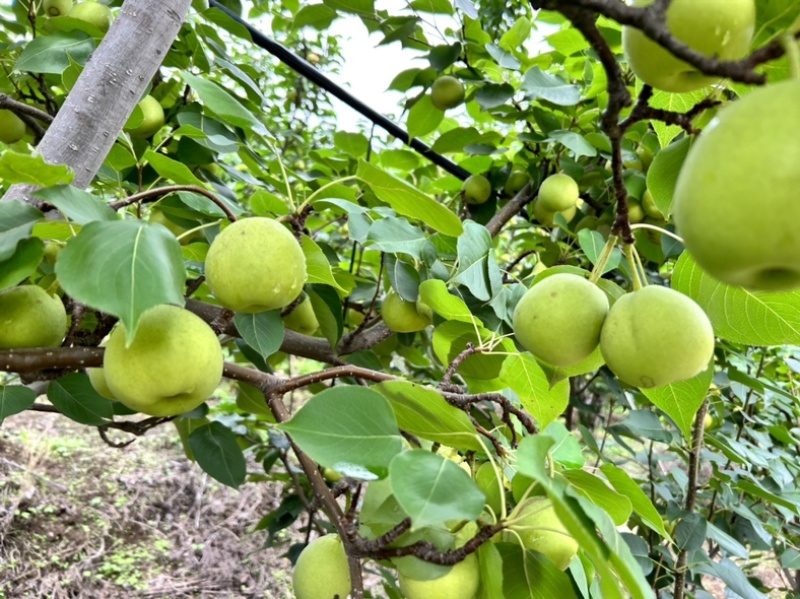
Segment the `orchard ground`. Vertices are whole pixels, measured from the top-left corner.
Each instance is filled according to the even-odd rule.
[[[185,457],[176,433],[168,426],[156,428],[123,449],[111,448],[97,435],[86,435],[82,426],[57,414],[27,412],[8,418],[0,429],[0,599],[33,599],[45,596],[55,599],[158,598],[240,598],[291,599],[291,567],[283,555],[287,546],[275,549],[263,547],[267,533],[253,531],[254,522],[279,505],[281,486],[275,483],[246,483],[237,491],[216,483]],[[776,563],[766,559],[755,573],[770,589],[782,586]],[[725,599],[723,583],[707,577],[703,585],[716,598]],[[284,533],[294,542],[302,541],[301,520]],[[776,598],[784,596],[777,591],[768,596]]]

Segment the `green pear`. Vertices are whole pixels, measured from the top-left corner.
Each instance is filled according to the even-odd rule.
[[[629,222],[633,224],[642,222],[646,215],[644,210],[642,204],[634,199],[629,197],[628,200],[628,214]]]
[[[205,270],[207,282],[218,301],[225,307],[236,312],[255,313],[282,308],[293,302],[301,292],[307,278],[305,257],[302,248],[290,231],[276,220],[263,217],[251,217],[239,220],[226,228],[213,240],[206,257]]]
[[[14,112],[4,109],[0,109],[0,142],[7,144],[12,144],[18,142],[25,136],[26,130],[26,125]]]
[[[294,595],[296,599],[332,599],[337,596],[341,599],[346,599],[352,590],[352,586],[347,557],[343,544],[339,536],[335,534],[329,534],[318,538],[307,545],[300,554],[295,564],[292,575]]]
[[[491,196],[492,189],[491,184],[487,178],[481,175],[471,175],[462,183],[462,190],[464,201],[468,204],[476,205],[485,203]]]
[[[572,206],[563,211],[553,212],[548,210],[542,206],[538,199],[533,202],[533,213],[535,218],[544,226],[551,227],[555,225],[555,215],[560,214],[565,218],[566,222],[570,222],[575,216],[577,212],[577,206]]]
[[[569,209],[575,207],[579,198],[579,188],[575,180],[567,174],[559,173],[547,177],[542,183],[538,192],[538,202],[541,209],[550,212],[561,212]]]
[[[319,322],[316,316],[311,302],[310,297],[306,296],[294,310],[283,319],[284,326],[289,329],[305,335],[310,335],[319,329]]]
[[[686,247],[701,267],[714,277],[728,284],[754,290],[777,291],[800,288],[800,236],[797,231],[800,220],[800,118],[800,80],[792,79],[757,89],[722,109],[689,151],[677,180],[672,207],[678,234],[684,238]]]
[[[395,332],[414,332],[422,330],[431,324],[431,319],[427,316],[418,312],[415,302],[403,300],[396,292],[392,291],[385,298],[383,303],[381,314],[386,325],[389,329]]]
[[[560,569],[565,570],[577,553],[579,546],[576,540],[571,536],[558,517],[549,498],[541,496],[534,496],[526,500],[519,508],[519,517],[513,519],[513,524],[508,528],[518,534],[524,547],[544,555]]]
[[[503,189],[505,196],[512,197],[522,190],[526,184],[530,181],[529,175],[523,171],[512,171],[507,179]]]
[[[600,340],[600,332],[609,309],[609,303],[605,294],[594,284],[580,276],[566,273],[558,273],[545,278],[531,287],[517,304],[513,317],[514,334],[521,345],[545,362],[554,366],[565,368],[581,362],[596,349]]]
[[[43,10],[46,15],[50,17],[55,17],[65,15],[73,6],[73,0],[44,0],[43,5]]]
[[[500,472],[500,482],[498,482],[498,476],[495,467],[492,463],[487,461],[481,464],[475,472],[474,480],[477,485],[486,496],[486,505],[491,509],[494,514],[500,516],[503,503],[502,498],[505,492],[505,476]]]
[[[149,138],[159,130],[165,124],[165,114],[161,105],[157,99],[150,95],[147,95],[137,104],[142,113],[142,119],[138,126],[134,127],[125,127],[125,130],[130,134],[132,138],[141,139]]]
[[[58,347],[67,333],[67,314],[61,299],[56,295],[51,295],[44,289],[35,285],[23,285],[0,292],[0,349],[9,349],[43,347]]]
[[[400,572],[398,578],[400,589],[405,599],[475,599],[480,583],[480,576],[479,563],[475,554],[469,554],[465,559],[452,566],[443,576],[422,580],[413,579]]]
[[[109,30],[113,17],[109,7],[97,1],[88,0],[74,5],[69,11],[66,16],[84,21],[93,25],[104,33]]]
[[[715,342],[712,325],[702,308],[687,296],[663,286],[651,285],[618,298],[610,310],[602,328],[600,340],[600,348],[607,365],[622,381],[632,386],[643,388],[656,387],[688,379],[706,370],[713,353]]]
[[[222,350],[217,336],[207,323],[188,310],[173,305],[160,305],[146,311],[141,317],[132,343],[126,347],[127,330],[121,322],[112,330],[107,343],[103,365],[106,383],[113,397],[131,409],[155,416],[172,416],[187,412],[201,405],[214,391],[220,382],[223,368]]]
[[[446,75],[436,79],[432,85],[431,90],[431,103],[438,109],[444,111],[459,105],[465,100],[465,89],[460,80],[452,76]]]
[[[113,394],[106,381],[104,368],[88,368],[86,371],[91,384],[95,391],[102,396],[110,400],[117,401]]]
[[[666,12],[666,25],[671,34],[697,52],[723,60],[736,60],[748,54],[756,22],[755,0],[672,0]],[[705,87],[715,82],[719,77],[705,75],[654,42],[638,29],[625,25],[622,36],[624,54],[632,70],[641,80],[655,88],[670,92],[686,92]],[[654,0],[634,0],[634,6],[641,7],[652,4]]]
[[[649,190],[645,190],[642,196],[641,205],[647,217],[662,220],[664,219],[664,215],[656,205],[651,193]]]

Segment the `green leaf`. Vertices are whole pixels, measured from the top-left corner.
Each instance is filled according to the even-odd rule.
[[[342,288],[334,277],[331,265],[328,259],[320,247],[310,237],[303,235],[301,240],[301,244],[306,260],[306,266],[308,278],[307,283],[312,284],[317,283],[331,286],[344,293],[345,289]]]
[[[420,12],[426,12],[430,13],[451,15],[454,11],[452,3],[448,0],[413,0],[410,4],[410,8]]]
[[[670,216],[673,196],[677,179],[682,165],[690,148],[691,140],[687,137],[671,145],[657,153],[647,173],[647,188],[650,192],[657,208],[666,216]]]
[[[332,8],[337,11],[351,13],[367,15],[372,15],[374,12],[374,4],[373,0],[323,0],[324,4]]]
[[[391,462],[389,472],[392,491],[402,509],[412,520],[412,531],[431,526],[442,526],[448,520],[474,520],[481,514],[486,498],[469,475],[454,462],[436,453],[421,449],[416,449],[396,455]]]
[[[318,284],[313,284],[308,286],[308,294],[311,301],[314,312],[320,324],[320,328],[323,334],[328,340],[332,347],[336,347],[343,332],[343,323],[342,306],[339,297],[334,288],[326,285]]]
[[[483,138],[482,134],[474,127],[462,127],[452,129],[440,135],[432,147],[433,151],[440,153],[458,152],[462,151],[465,146],[472,145],[479,143]]]
[[[524,16],[517,19],[508,31],[503,34],[499,41],[499,46],[505,50],[512,52],[517,52],[520,48],[526,42],[530,35],[532,27],[530,20]]]
[[[74,173],[65,165],[54,165],[46,162],[40,154],[33,155],[23,154],[7,149],[0,153],[0,181],[7,185],[20,183],[44,187],[71,183],[74,178]]]
[[[598,153],[595,147],[581,135],[573,131],[563,130],[554,130],[549,132],[548,136],[548,140],[557,141],[566,147],[577,158],[584,156],[589,157],[595,157]]]
[[[437,314],[449,321],[458,321],[482,326],[482,322],[472,314],[469,308],[462,299],[449,293],[446,285],[443,281],[436,279],[430,279],[421,283],[419,287],[419,302],[429,307]]]
[[[369,141],[362,133],[353,133],[342,131],[337,131],[334,136],[334,146],[355,158],[359,158],[366,155],[369,148]]]
[[[578,239],[580,247],[593,265],[596,264],[606,244],[605,240],[601,234],[590,229],[583,229],[578,232]],[[613,250],[606,266],[601,274],[604,274],[613,270],[619,265],[622,255],[619,249],[615,247]]]
[[[28,387],[17,385],[0,386],[0,425],[2,425],[4,419],[10,416],[23,412],[33,405],[36,399],[36,393]]]
[[[486,84],[480,87],[475,94],[475,99],[483,110],[488,110],[505,105],[514,96],[515,90],[510,84],[504,83],[502,84]]]
[[[713,378],[713,366],[691,379],[660,387],[641,389],[642,393],[655,405],[673,419],[688,441],[691,440],[694,417],[706,397]]]
[[[600,467],[601,471],[616,490],[627,497],[631,502],[633,510],[641,518],[643,523],[662,537],[669,540],[670,536],[666,530],[662,518],[650,499],[626,471],[608,462]]]
[[[266,416],[269,422],[275,422],[274,417],[261,390],[255,386],[239,381],[237,384],[236,405],[239,410],[261,416]]]
[[[461,222],[456,214],[421,192],[417,188],[369,163],[361,161],[357,173],[358,177],[370,186],[380,200],[388,204],[399,214],[420,220],[441,233],[454,237],[459,236],[463,230]]]
[[[444,366],[448,366],[471,344],[476,348],[486,348],[487,351],[473,354],[464,359],[457,369],[458,374],[473,381],[479,380],[499,391],[505,382],[500,379],[502,367],[509,354],[516,354],[516,349],[510,339],[501,339],[499,335],[479,326],[457,321],[447,321],[437,326],[434,331],[432,340],[434,353]]]
[[[0,261],[4,261],[13,256],[20,241],[29,237],[36,222],[43,218],[43,214],[38,210],[23,202],[15,200],[11,202],[0,202]]]
[[[491,236],[484,226],[468,220],[464,224],[464,232],[458,239],[457,245],[458,253],[458,268],[456,273],[451,281],[465,286],[479,300],[488,301],[497,294],[502,286],[502,280],[499,269],[495,261]]]
[[[93,39],[84,32],[72,31],[39,36],[24,45],[24,49],[14,65],[14,71],[21,72],[60,74],[70,65],[70,57],[80,64],[85,64],[95,47]]]
[[[381,393],[390,401],[400,429],[419,437],[464,451],[482,451],[485,449],[477,439],[477,431],[465,412],[451,405],[437,392],[412,383],[397,381],[389,381],[373,386],[375,390]]]
[[[562,106],[572,106],[578,103],[581,98],[579,87],[566,83],[561,77],[543,71],[537,66],[527,71],[525,75],[521,89],[526,92],[528,97],[534,99],[541,99]]]
[[[57,408],[59,412],[79,423],[92,426],[101,426],[113,418],[113,403],[100,395],[95,391],[86,375],[77,373],[73,373],[51,382],[48,387],[47,392],[48,400]]]
[[[502,599],[552,599],[557,597],[561,599],[577,599],[572,584],[568,575],[539,553],[521,548],[518,544],[498,543],[493,545],[499,553],[502,559]]]
[[[246,462],[242,451],[237,442],[236,437],[230,429],[219,422],[211,422],[207,424],[196,428],[189,434],[188,443],[196,461],[204,471],[216,480],[230,487],[237,488],[244,482],[246,475]]]
[[[133,338],[141,313],[154,306],[167,303],[184,306],[183,290],[186,274],[179,243],[163,225],[150,225],[138,220],[108,222],[92,222],[85,226],[78,235],[67,242],[66,246],[59,254],[55,270],[61,286],[72,298],[94,308],[119,317],[125,325],[129,341]]]
[[[727,589],[728,589],[743,599],[768,599],[768,596],[762,593],[755,588],[741,568],[725,556],[718,563],[711,561],[698,565],[693,570],[705,573],[720,579],[724,582]]]
[[[434,107],[429,95],[425,95],[420,98],[411,108],[408,112],[407,123],[408,134],[410,138],[416,138],[421,137],[435,131],[444,118],[444,112]]]
[[[569,395],[569,384],[567,380],[562,381],[551,387],[545,373],[532,356],[528,352],[509,355],[503,363],[501,374],[502,379],[518,396],[523,406],[537,421],[540,428],[544,428],[557,417],[562,414],[568,405]]]
[[[62,185],[37,191],[34,195],[43,199],[57,208],[71,221],[83,225],[95,221],[114,221],[119,219],[117,213],[98,197],[90,193],[71,186]]]
[[[0,290],[6,289],[15,286],[26,279],[35,272],[42,259],[44,252],[44,244],[39,238],[29,238],[20,241],[13,255],[6,260],[0,262]]]
[[[294,17],[293,28],[298,29],[309,26],[320,31],[326,30],[339,15],[334,10],[323,4],[310,4],[302,7]]]
[[[385,476],[392,458],[401,451],[402,442],[392,408],[387,399],[374,390],[362,387],[343,385],[328,389],[310,398],[295,414],[292,419],[280,425],[280,429],[290,434],[299,447],[314,460],[323,466],[367,480]]]
[[[234,324],[246,343],[265,359],[278,351],[284,339],[284,327],[279,310],[251,314],[236,314],[234,318]]]
[[[652,95],[648,103],[651,107],[681,113],[685,113],[692,109],[695,105],[707,97],[708,93],[708,88],[685,93],[672,93],[659,90],[654,90]],[[661,147],[665,148],[670,141],[683,132],[682,128],[676,125],[669,125],[658,119],[651,119],[651,123],[655,131]]]
[[[712,323],[716,335],[731,342],[757,346],[800,345],[800,291],[778,292],[753,292],[717,281],[699,267],[688,253],[684,252],[676,263],[671,283],[673,288],[695,300],[705,311]]]
[[[158,152],[148,149],[143,156],[143,160],[149,162],[150,166],[163,178],[173,182],[179,185],[195,185],[201,187],[206,187],[202,180],[196,177],[188,167],[182,163]]]
[[[188,85],[195,89],[206,107],[224,121],[232,125],[246,129],[252,129],[258,132],[264,131],[263,125],[238,100],[218,84],[212,81],[191,74],[183,70],[180,75]]]
[[[632,503],[626,496],[609,487],[603,480],[584,470],[576,469],[563,471],[563,475],[570,483],[576,489],[610,516],[615,525],[620,526],[626,523],[632,512]]]
[[[376,221],[370,226],[367,238],[371,243],[371,247],[389,253],[405,253],[422,260],[424,256],[435,256],[435,248],[424,232],[419,228],[412,225],[403,218],[387,217]]]

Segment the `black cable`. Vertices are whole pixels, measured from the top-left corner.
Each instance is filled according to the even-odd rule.
[[[328,78],[313,66],[305,60],[297,56],[285,47],[262,33],[236,14],[215,0],[209,0],[209,6],[223,11],[230,17],[247,29],[256,45],[266,50],[301,75],[340,100],[382,128],[389,133],[427,158],[432,162],[462,180],[466,179],[470,173],[450,160],[433,151],[428,145],[416,138],[411,139],[406,131],[382,115],[359,100]]]

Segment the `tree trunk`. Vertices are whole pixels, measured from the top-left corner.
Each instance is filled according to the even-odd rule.
[[[82,189],[90,184],[109,152],[122,128],[164,59],[181,26],[192,0],[155,1],[151,0],[126,0],[117,18],[101,43],[92,56],[36,150],[48,163],[65,164],[76,172],[72,185]],[[29,201],[36,187],[18,184],[11,187],[1,201],[21,200]]]

